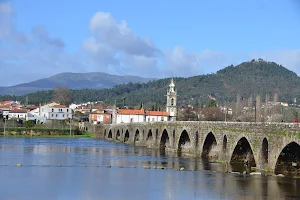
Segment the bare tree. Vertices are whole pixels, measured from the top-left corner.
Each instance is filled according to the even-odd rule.
[[[256,119],[257,121],[261,121],[261,99],[260,95],[257,95],[256,98]]]
[[[237,117],[240,116],[241,112],[241,98],[240,94],[237,94],[236,109],[236,115]]]
[[[53,101],[62,105],[69,106],[71,102],[71,89],[70,89],[66,87],[55,87],[55,93],[54,91]]]
[[[274,103],[280,102],[279,101],[279,96],[278,92],[275,92],[274,95],[274,100],[273,98]]]
[[[253,104],[253,98],[251,94],[248,100],[248,108],[249,110],[248,111],[250,115],[252,114]]]

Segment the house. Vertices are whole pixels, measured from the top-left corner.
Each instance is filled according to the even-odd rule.
[[[62,120],[72,118],[72,109],[68,107],[55,103],[51,103],[41,106],[41,105],[37,108],[30,111],[28,115],[30,120],[37,120],[41,122],[45,122],[47,120],[53,120],[51,119]]]
[[[101,123],[106,124],[111,124],[112,122],[112,114],[111,112],[107,112],[104,110],[99,110],[95,111],[89,114],[89,121],[92,123],[97,124]]]
[[[91,107],[87,106],[79,106],[73,110],[75,111],[73,112],[80,112],[84,114],[90,112],[91,111]]]
[[[151,122],[164,121],[169,121],[169,113],[164,111],[146,111],[145,114],[145,121],[148,122],[153,121]]]
[[[26,121],[28,118],[28,111],[23,109],[17,109],[9,111],[8,118],[9,119],[22,119]]]
[[[286,102],[280,102],[281,105],[285,107],[288,107],[290,105]]]
[[[7,117],[9,115],[9,111],[12,110],[12,106],[8,105],[0,105],[0,115],[3,117]]]
[[[48,118],[46,119],[49,119],[62,120],[71,118],[72,120],[72,110],[68,107],[61,105],[55,105],[48,108]]]
[[[145,118],[145,114],[144,109],[139,110],[127,109],[114,109],[113,113],[112,114],[112,121],[114,124],[125,123],[142,122],[144,122]]]
[[[8,100],[6,101],[0,102],[0,105],[3,106],[7,105],[11,106],[14,102],[15,101]]]

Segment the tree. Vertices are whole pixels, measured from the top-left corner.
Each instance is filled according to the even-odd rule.
[[[69,88],[65,87],[56,87],[54,92],[53,101],[58,103],[62,105],[69,106],[71,102],[71,97],[72,93],[70,92],[72,92]]]
[[[216,101],[211,99],[211,101],[210,99],[207,103],[207,107],[217,107],[217,105]]]

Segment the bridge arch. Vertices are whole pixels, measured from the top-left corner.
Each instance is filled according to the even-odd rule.
[[[207,160],[207,161],[217,157],[217,155],[213,153],[212,154],[212,150],[216,145],[217,147],[217,141],[215,135],[214,136],[213,132],[209,132],[206,136],[202,146],[202,150],[201,155],[202,159]]]
[[[228,148],[227,145],[228,142],[227,135],[224,135],[223,138],[223,143],[222,147],[223,153],[225,156],[226,158]]]
[[[179,138],[178,146],[176,147],[179,149],[177,149],[179,153],[190,153],[192,149],[192,145],[191,140],[189,136],[187,131],[185,130],[183,130]]]
[[[173,146],[175,146],[176,136],[175,134],[176,132],[174,128],[172,134],[173,142]]]
[[[136,129],[134,140],[134,144],[137,144],[135,143],[140,141],[140,133],[139,129]]]
[[[112,130],[111,129],[109,130],[108,139],[112,139]]]
[[[151,128],[150,130],[149,128],[146,139],[146,143],[148,143],[152,141],[153,140],[153,136]]]
[[[166,129],[164,129],[161,136],[160,143],[160,149],[161,151],[165,151],[166,149],[167,147],[168,149],[170,138],[169,140],[169,136],[168,133]]]
[[[281,173],[283,174],[294,175],[299,176],[300,172],[300,144],[294,141],[292,141],[282,148],[281,152],[278,155],[277,160],[276,158],[275,173],[277,174]]]
[[[118,128],[116,135],[116,140],[119,141],[121,140],[121,136],[120,131]]]
[[[198,150],[199,146],[199,133],[200,132],[196,131],[195,143],[195,147],[196,151]]]
[[[127,129],[124,136],[124,141],[125,143],[129,141],[129,136],[130,138],[129,131],[128,129]]]
[[[263,138],[261,149],[261,162],[263,166],[268,165],[269,155],[269,149],[268,151],[269,147],[268,140],[265,136],[265,138]]]
[[[256,162],[253,151],[253,148],[247,137],[248,136],[241,136],[235,141],[234,146],[229,155],[230,155],[230,162],[238,162],[247,163],[249,167],[250,166],[256,166]]]

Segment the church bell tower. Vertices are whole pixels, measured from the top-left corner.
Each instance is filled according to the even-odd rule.
[[[169,90],[167,92],[167,101],[166,110],[169,114],[170,118],[170,121],[176,121],[177,115],[177,93],[175,89],[175,86],[173,78],[172,77],[171,82],[169,85]]]

